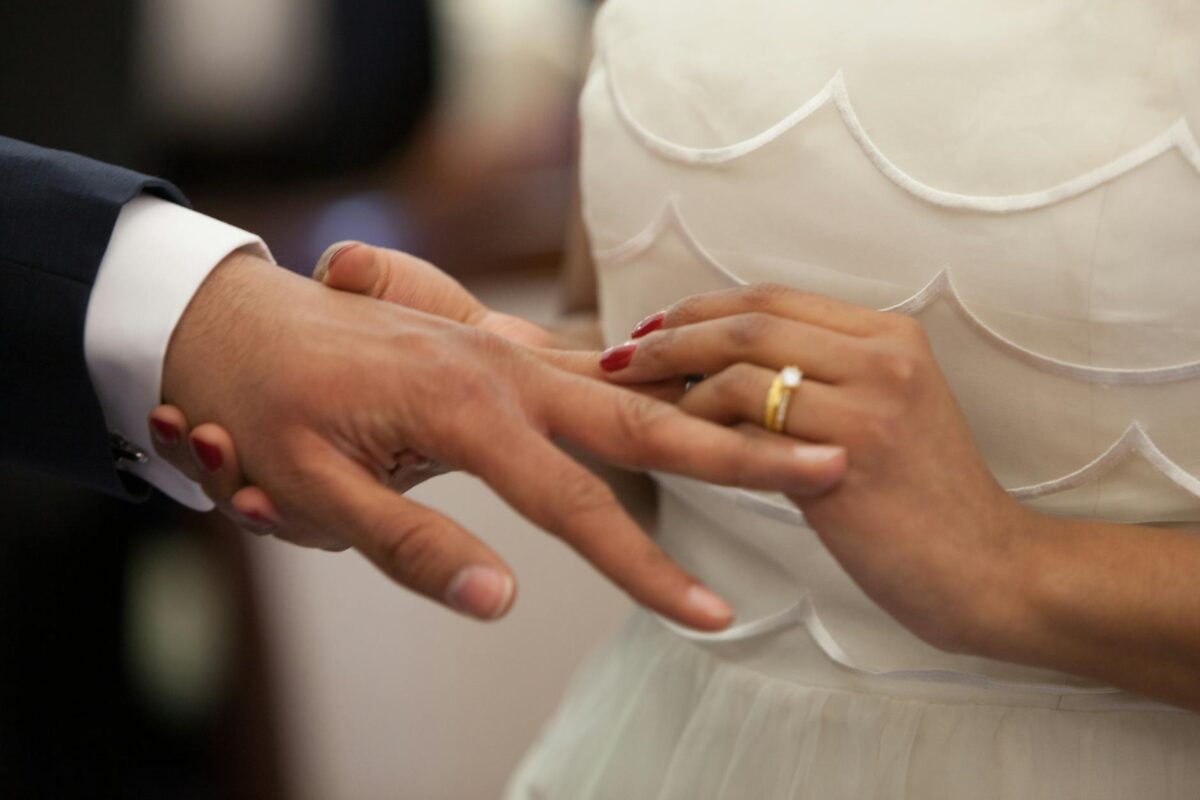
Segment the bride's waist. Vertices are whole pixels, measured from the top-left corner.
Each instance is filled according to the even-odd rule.
[[[696,634],[666,623],[670,628],[717,655],[779,678],[830,684],[850,688],[899,686],[901,693],[962,697],[971,702],[1007,696],[1020,703],[1058,707],[1122,707],[1146,705],[1146,701],[1069,675],[970,656],[943,652],[923,642],[876,605],[837,563],[794,507],[746,493],[668,476],[657,476],[662,487],[658,541],[683,566],[731,601],[738,615],[731,629],[716,635]]]

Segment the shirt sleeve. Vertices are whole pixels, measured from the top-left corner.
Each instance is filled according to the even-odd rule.
[[[192,297],[215,266],[231,254],[243,249],[270,260],[270,254],[260,237],[157,197],[142,194],[123,206],[100,264],[87,309],[83,342],[87,368],[110,432],[128,445],[133,457],[122,460],[122,467],[184,505],[201,511],[214,507],[198,485],[155,454],[148,428],[148,415],[161,401],[162,372],[169,340]]]

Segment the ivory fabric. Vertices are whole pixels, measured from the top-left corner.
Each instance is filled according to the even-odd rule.
[[[598,18],[595,61],[582,97],[584,210],[599,274],[602,323],[609,342],[623,341],[637,320],[686,295],[747,283],[776,282],[920,319],[989,465],[1001,484],[1033,509],[1076,517],[1196,528],[1200,520],[1200,62],[1200,5],[1186,0],[878,0],[608,0]],[[509,787],[512,798],[1191,798],[1200,796],[1200,717],[1067,675],[941,652],[908,633],[860,592],[785,498],[664,477],[659,540],[682,563],[735,602],[740,616],[730,633],[696,637],[641,613],[583,673]]]

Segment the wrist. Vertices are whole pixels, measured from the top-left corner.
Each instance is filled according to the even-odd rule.
[[[210,377],[216,365],[228,364],[231,353],[227,343],[239,341],[238,317],[259,302],[262,280],[268,270],[274,273],[285,273],[267,260],[244,252],[235,252],[223,259],[207,276],[189,302],[171,335],[163,362],[162,401],[183,406],[186,400],[194,396],[198,385]]]
[[[987,576],[974,591],[975,599],[970,605],[972,618],[963,635],[964,650],[970,654],[993,659],[1021,663],[1030,663],[1029,648],[1043,638],[1050,623],[1046,613],[1048,589],[1058,582],[1054,572],[1063,560],[1059,557],[1070,521],[1028,509],[1014,501],[1015,512],[1007,522],[1006,546],[1002,556],[994,560]]]

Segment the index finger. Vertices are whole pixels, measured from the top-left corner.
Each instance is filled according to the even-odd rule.
[[[642,605],[691,627],[707,630],[725,629],[733,618],[732,608],[686,573],[636,525],[606,484],[529,427],[492,424],[485,442],[481,441],[468,457],[467,468],[488,483],[499,495],[532,522],[560,538]]]
[[[670,404],[633,393],[623,388],[566,375],[541,397],[541,414],[552,435],[571,441],[605,460],[629,467],[667,471],[719,484],[802,495],[818,494],[830,488],[840,480],[847,464],[844,448],[798,443],[786,436],[750,437],[734,430],[692,417]]]
[[[884,324],[885,317],[883,313],[826,296],[775,284],[757,284],[750,286],[716,291],[692,296],[679,301],[663,311],[663,318],[659,327],[670,328],[733,315],[759,312],[803,322],[853,336],[870,336],[878,333]]]
[[[284,514],[309,532],[332,537],[350,543],[394,581],[434,600],[481,619],[495,619],[507,612],[514,597],[515,583],[510,569],[492,549],[448,517],[397,494],[378,482],[374,474],[325,442],[308,443],[301,468],[279,471],[291,480],[268,487],[271,494],[279,499]]]
[[[600,366],[601,353],[588,350],[564,350],[549,348],[532,348],[533,354],[546,363],[566,372],[605,383],[608,383],[608,374]],[[683,381],[669,379],[658,381],[647,381],[635,384],[630,384],[628,388],[640,394],[670,402],[676,402],[683,392],[684,386]]]

